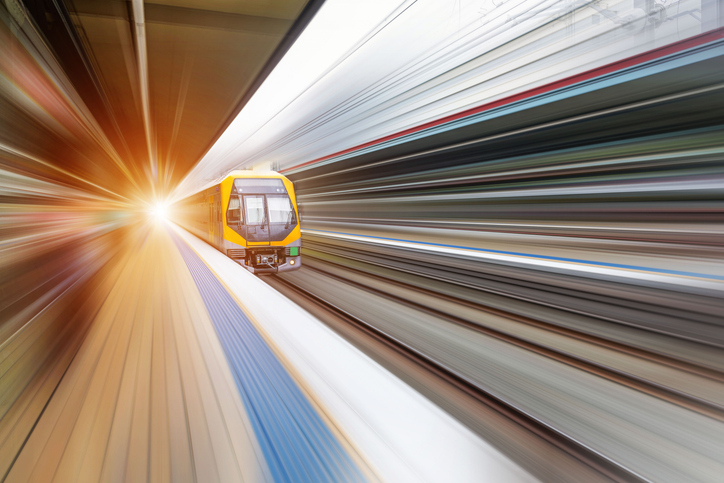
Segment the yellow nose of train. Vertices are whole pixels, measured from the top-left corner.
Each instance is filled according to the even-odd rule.
[[[183,227],[221,251],[251,272],[257,274],[277,273],[299,269],[301,265],[301,230],[294,186],[286,177],[276,172],[235,171],[211,185],[181,201],[177,206],[176,218]]]

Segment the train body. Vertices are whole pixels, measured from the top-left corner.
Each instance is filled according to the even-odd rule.
[[[296,198],[293,183],[277,172],[235,171],[217,183],[179,202],[175,209],[177,221],[190,232],[203,239],[252,272],[258,274],[283,272],[298,269],[301,265],[301,232]]]

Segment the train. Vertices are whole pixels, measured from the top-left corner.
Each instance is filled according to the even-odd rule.
[[[208,187],[178,202],[174,209],[178,223],[192,233],[210,244],[254,274],[265,274],[285,272],[299,269],[301,265],[301,233],[299,211],[293,184],[288,178],[274,171],[234,171]]]

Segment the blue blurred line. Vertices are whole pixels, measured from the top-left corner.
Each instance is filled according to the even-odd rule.
[[[694,272],[682,271],[613,263],[602,262],[579,259],[540,255],[527,253],[497,250],[455,245],[434,243],[412,240],[392,238],[322,230],[318,229],[312,230],[318,232],[382,240],[403,242],[424,245],[468,250],[487,253],[510,255],[546,260],[579,263],[589,265],[611,268],[619,268],[656,273],[676,275],[701,278],[713,280],[724,281],[724,276],[705,274]]]
[[[363,475],[263,339],[250,320],[213,273],[187,244],[176,233],[170,232],[194,279],[219,337],[259,444],[275,481],[282,482],[316,482],[365,481]]]

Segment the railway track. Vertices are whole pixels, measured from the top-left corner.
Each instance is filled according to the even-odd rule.
[[[274,285],[281,285],[285,290],[293,292],[308,300],[320,309],[333,316],[415,364],[423,368],[431,374],[469,396],[481,404],[495,411],[524,428],[553,446],[592,468],[612,481],[623,482],[642,482],[647,480],[629,469],[622,466],[579,441],[565,434],[501,397],[471,381],[462,374],[407,344],[300,286],[281,277],[274,277]]]
[[[312,267],[307,268],[339,281],[352,285],[403,305],[427,312],[449,322],[454,323],[555,360],[590,373],[718,420],[724,422],[724,407],[716,403],[695,397],[682,391],[653,382],[646,379],[540,343],[515,336],[500,330],[492,329],[436,309],[361,283]],[[413,290],[425,296],[466,306],[478,311],[494,314],[523,324],[540,328],[560,335],[603,347],[680,370],[692,374],[708,378],[719,383],[724,383],[724,374],[669,357],[564,328],[509,312],[434,292],[430,290],[417,287],[351,268],[345,266],[345,270],[363,274],[371,279],[393,284],[409,290]]]
[[[541,307],[558,313],[551,325],[559,325],[560,315],[567,317],[583,317],[595,323],[617,328],[616,332],[623,332],[624,343],[631,343],[625,332],[638,330],[648,332],[647,337],[639,341],[639,347],[652,353],[659,353],[683,360],[681,347],[674,349],[677,354],[667,353],[671,348],[654,350],[650,342],[661,337],[690,342],[692,346],[697,346],[695,353],[688,355],[694,366],[705,367],[717,373],[724,373],[724,365],[717,363],[724,348],[719,314],[724,308],[724,301],[718,298],[689,295],[685,297],[670,293],[668,298],[659,291],[641,287],[625,290],[619,285],[607,283],[603,280],[591,281],[561,278],[556,275],[543,277],[534,271],[491,265],[479,266],[449,257],[425,257],[413,252],[363,244],[336,244],[312,238],[306,241],[306,253],[326,262],[336,263],[334,259],[343,259],[345,269],[358,263],[371,268],[364,273],[385,271],[428,280],[433,283],[449,284],[456,292],[461,289],[488,294],[514,303],[517,311],[522,306],[535,307],[536,317]]]
[[[724,423],[724,407],[720,398],[703,398],[688,392],[692,385],[664,384],[648,378],[649,373],[636,367],[636,361],[672,374],[707,382],[711,388],[719,387],[724,381],[724,373],[670,356],[576,330],[442,293],[399,280],[327,260],[310,258],[304,269],[329,280],[334,285],[347,285],[415,311],[421,311],[440,320],[564,364],[591,375],[659,399],[711,419],[714,424]],[[372,320],[367,321],[355,314],[356,310],[347,310],[287,278],[274,277],[272,284],[282,291],[304,299],[308,309],[331,316],[424,370],[429,374],[503,416],[573,458],[613,481],[650,481],[648,477],[610,457],[607,452],[587,443],[520,405],[513,399],[489,389],[466,373],[439,360],[436,356],[387,332]],[[616,357],[627,358],[630,370],[605,364],[605,358],[581,356],[582,350],[570,352],[536,338],[522,336],[514,330],[496,328],[451,313],[450,307],[463,307],[471,313],[488,314],[553,336]],[[667,382],[682,380],[670,376]]]

